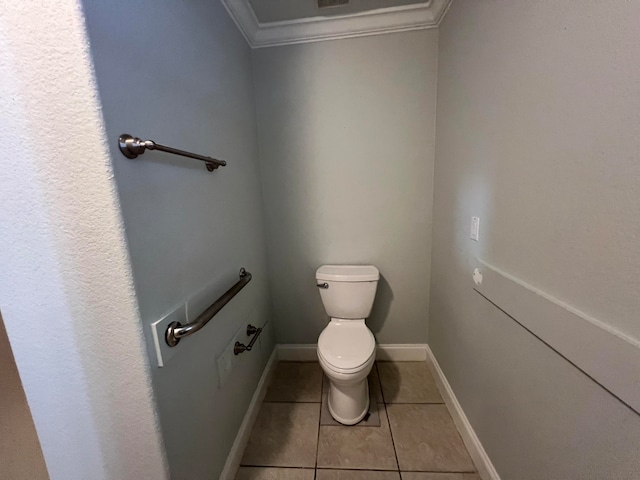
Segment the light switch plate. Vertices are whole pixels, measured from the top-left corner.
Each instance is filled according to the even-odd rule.
[[[163,367],[170,361],[183,345],[180,343],[174,347],[170,347],[165,340],[165,333],[169,324],[176,321],[186,325],[186,314],[185,305],[183,304],[172,311],[159,320],[151,324],[152,331],[158,367]]]
[[[472,217],[471,220],[471,229],[470,238],[473,240],[478,241],[479,239],[479,228],[480,218],[478,217]]]

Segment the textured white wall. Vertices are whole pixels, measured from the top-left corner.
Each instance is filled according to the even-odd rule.
[[[385,343],[418,343],[426,341],[430,267],[430,248],[436,78],[437,30],[411,32],[255,50],[254,54],[262,175],[268,234],[270,270],[278,341],[285,343],[314,343],[328,321],[315,283],[315,271],[321,264],[336,263],[375,264],[382,274],[372,314],[367,322],[379,341]]]
[[[112,160],[124,220],[142,323],[153,362],[152,375],[172,478],[201,479],[218,477],[273,345],[269,324],[260,339],[260,348],[241,355],[227,383],[220,388],[216,360],[238,330],[250,323],[263,326],[270,317],[254,100],[250,49],[219,0],[194,0],[181,2],[84,0],[84,8]],[[204,328],[195,335],[181,341],[172,360],[163,368],[156,368],[150,324],[191,299],[188,315],[192,320],[235,282],[241,266],[253,273],[253,280]],[[148,152],[134,161],[125,158],[116,147],[118,135],[125,132],[175,147],[225,159],[229,164],[209,174],[200,162],[157,152]]]
[[[167,475],[124,235],[89,55],[81,10],[75,0],[62,0],[55,2],[16,2],[3,4],[0,14],[0,204],[0,265],[0,307],[51,479],[165,479]]]
[[[479,258],[632,337],[640,340],[640,258],[638,251],[640,204],[640,135],[640,64],[638,60],[640,6],[639,2],[455,0],[440,28],[432,277],[429,343],[496,467],[504,479],[614,478],[625,479],[639,478],[640,417],[472,290],[471,273]],[[481,216],[480,243],[469,240],[470,216]]]

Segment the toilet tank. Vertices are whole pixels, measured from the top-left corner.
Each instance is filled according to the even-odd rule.
[[[354,319],[365,319],[370,315],[379,278],[379,270],[373,265],[323,265],[316,272],[316,280],[326,312],[331,318]]]

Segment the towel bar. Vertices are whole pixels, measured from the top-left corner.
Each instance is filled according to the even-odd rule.
[[[185,151],[171,147],[159,144],[151,140],[142,140],[138,137],[134,137],[128,134],[122,134],[119,138],[119,148],[122,154],[128,158],[133,159],[144,153],[147,149],[152,150],[157,150],[202,161],[204,162],[208,171],[211,172],[221,166],[226,166],[226,161]]]

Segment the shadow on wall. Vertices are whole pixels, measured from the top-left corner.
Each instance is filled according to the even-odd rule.
[[[371,316],[365,321],[370,330],[375,334],[381,331],[389,315],[394,298],[393,291],[389,283],[381,273],[379,280]]]

